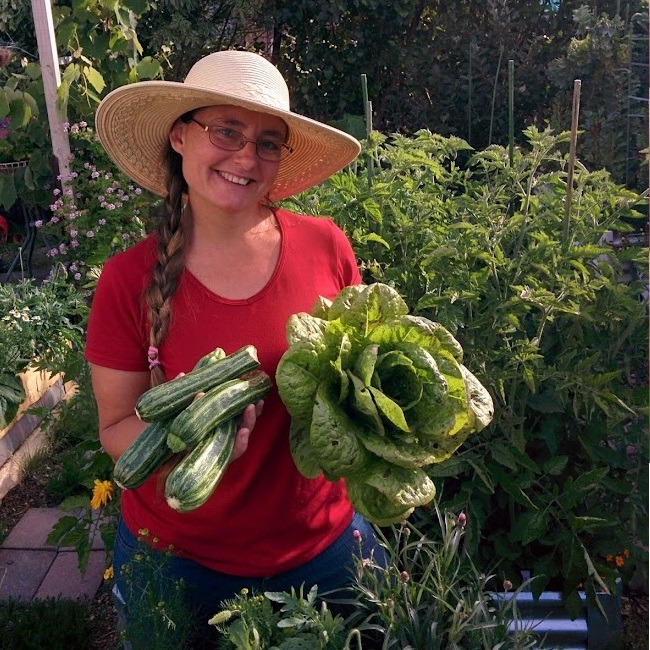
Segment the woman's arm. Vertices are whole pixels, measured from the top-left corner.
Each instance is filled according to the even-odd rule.
[[[150,373],[116,370],[91,363],[92,383],[98,410],[99,426],[99,440],[106,451],[115,462],[129,445],[141,432],[148,425],[139,419],[135,413],[135,407],[137,400],[150,386]]]

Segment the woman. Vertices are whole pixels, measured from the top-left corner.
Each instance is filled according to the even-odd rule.
[[[273,379],[278,361],[286,349],[285,326],[290,314],[310,310],[320,295],[331,299],[345,286],[361,282],[353,251],[343,232],[329,219],[300,216],[274,206],[274,202],[314,186],[352,161],[360,151],[359,142],[345,133],[291,112],[287,87],[278,70],[262,57],[248,52],[226,51],[209,55],[195,64],[184,82],[139,82],[110,92],[97,109],[96,126],[101,142],[116,164],[134,181],[165,198],[164,211],[157,232],[106,263],[94,297],[86,347],[99,414],[100,438],[105,450],[116,460],[146,426],[134,414],[135,401],[150,386],[189,371],[202,356],[218,346],[230,353],[249,343],[257,348],[262,369]],[[162,586],[184,581],[186,602],[206,621],[224,600],[244,589],[281,591],[317,584],[320,593],[343,588],[351,582],[355,550],[367,557],[375,543],[371,526],[352,511],[343,483],[302,477],[295,467],[289,451],[289,417],[274,387],[263,404],[249,405],[243,414],[231,463],[209,502],[195,510],[181,514],[169,508],[162,497],[159,476],[152,477],[142,487],[122,493],[122,512],[114,554],[115,580],[130,619],[144,616],[137,608],[149,586],[137,572],[143,549]]]

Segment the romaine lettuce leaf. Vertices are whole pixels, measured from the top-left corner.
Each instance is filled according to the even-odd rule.
[[[309,433],[311,446],[318,459],[318,463],[332,479],[349,476],[356,473],[360,475],[365,466],[368,459],[368,454],[360,440],[359,433],[361,427],[358,422],[352,420],[331,395],[326,384],[324,383],[319,386],[316,396]]]

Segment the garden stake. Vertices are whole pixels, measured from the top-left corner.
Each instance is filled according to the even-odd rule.
[[[499,57],[494,81],[491,112],[489,132],[488,145],[492,145],[492,138],[495,108],[496,98],[497,86],[503,54],[503,46],[500,47]]]
[[[513,167],[514,157],[514,62],[511,58],[508,62],[509,95],[509,158],[510,166]]]
[[[365,122],[366,124],[366,137],[369,138],[372,128],[372,102],[368,100],[367,78],[366,74],[361,73],[361,78]],[[366,157],[368,170],[368,185],[371,186],[374,173],[374,163],[371,156],[367,155]]]
[[[564,243],[566,243],[569,235],[570,215],[573,185],[573,181],[576,152],[578,120],[580,100],[581,80],[577,79],[574,82],[572,114],[571,135],[569,157],[569,165],[567,179],[567,190],[565,204],[565,214],[563,236]]]
[[[473,49],[475,42],[473,38],[470,43],[469,50],[469,57],[468,80],[468,130],[467,141],[471,146],[472,108],[472,90],[473,92],[472,83],[472,55]],[[491,137],[491,130],[490,135]]]

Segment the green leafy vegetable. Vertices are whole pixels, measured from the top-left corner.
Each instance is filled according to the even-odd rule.
[[[477,378],[463,364],[463,351],[457,340],[440,324],[410,314],[400,294],[387,285],[379,283],[344,288],[332,302],[320,297],[311,313],[294,314],[287,322],[288,348],[279,363],[276,378],[279,393],[292,418],[290,448],[299,471],[311,479],[322,473],[330,480],[344,478],[352,504],[364,517],[383,526],[408,517],[415,507],[428,503],[435,496],[435,486],[422,467],[448,459],[471,434],[487,426],[493,417],[493,399]]]

